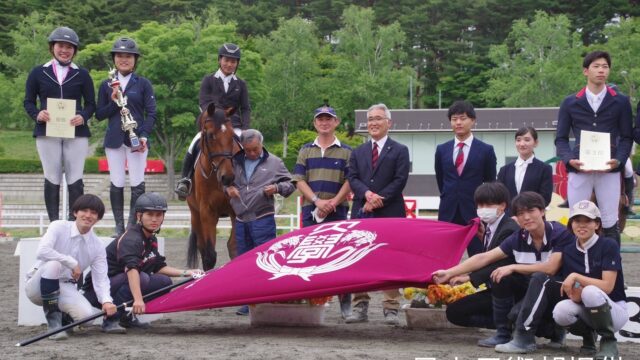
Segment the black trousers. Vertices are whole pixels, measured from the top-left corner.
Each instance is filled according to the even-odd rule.
[[[493,318],[492,291],[488,289],[466,296],[446,306],[446,314],[448,321],[456,325],[466,327],[474,327],[491,329],[495,329]]]

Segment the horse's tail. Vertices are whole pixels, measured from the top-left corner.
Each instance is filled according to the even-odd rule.
[[[197,237],[195,232],[191,231],[189,236],[188,245],[187,263],[188,267],[193,269],[198,267],[197,266],[198,261],[197,257],[198,253],[197,242]]]

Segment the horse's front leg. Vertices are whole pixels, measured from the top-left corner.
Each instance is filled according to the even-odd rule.
[[[202,246],[200,250],[204,269],[206,271],[214,268],[217,260],[217,253],[215,249],[218,218],[218,214],[207,207],[206,211],[201,211],[201,222],[203,239]]]
[[[229,237],[227,243],[227,247],[230,259],[234,259],[237,255],[236,231],[236,218],[235,216],[232,212],[230,215],[231,227],[231,229]]]

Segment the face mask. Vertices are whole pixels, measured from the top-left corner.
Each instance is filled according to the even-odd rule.
[[[480,219],[484,222],[488,224],[491,224],[495,222],[498,218],[498,209],[494,208],[478,208],[477,210],[477,214]]]

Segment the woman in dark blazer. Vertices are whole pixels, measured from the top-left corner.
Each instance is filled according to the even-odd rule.
[[[88,154],[90,130],[87,124],[96,109],[94,85],[88,71],[76,65],[73,60],[78,51],[80,41],[75,31],[67,27],[58,27],[48,37],[49,49],[53,59],[44,64],[33,67],[27,79],[25,89],[24,108],[35,124],[33,133],[44,174],[44,198],[49,221],[59,220],[60,189],[63,173],[68,187],[69,208],[68,219],[75,220],[71,205],[84,193],[83,175],[85,160]],[[73,100],[75,104],[75,116],[67,120],[69,125],[74,127],[73,137],[59,137],[55,134],[47,135],[47,125],[52,118],[49,111],[56,108],[55,104],[47,105],[48,99],[60,99]]]
[[[500,168],[498,175],[498,181],[504,184],[509,191],[511,200],[521,193],[525,191],[532,191],[538,193],[544,198],[546,207],[550,203],[553,190],[552,170],[551,166],[535,158],[534,151],[538,144],[538,138],[537,131],[532,127],[526,126],[519,129],[515,135],[515,143],[519,156],[517,160],[506,165]]]
[[[137,44],[132,38],[120,37],[115,42],[110,52],[116,69],[116,81],[109,79],[103,81],[99,88],[96,114],[96,119],[100,121],[108,119],[107,131],[104,140],[104,145],[110,172],[110,198],[115,224],[115,237],[119,237],[125,232],[124,217],[124,193],[126,170],[128,171],[131,190],[130,207],[128,222],[129,226],[136,223],[135,212],[135,205],[137,200],[146,190],[144,174],[150,146],[149,141],[156,118],[156,102],[153,88],[151,82],[135,72],[141,54]],[[135,146],[135,138],[133,144],[128,132],[123,130],[121,110],[117,94],[118,87],[126,99],[126,107],[129,111],[132,119],[137,123],[134,133],[139,138],[139,146]]]

